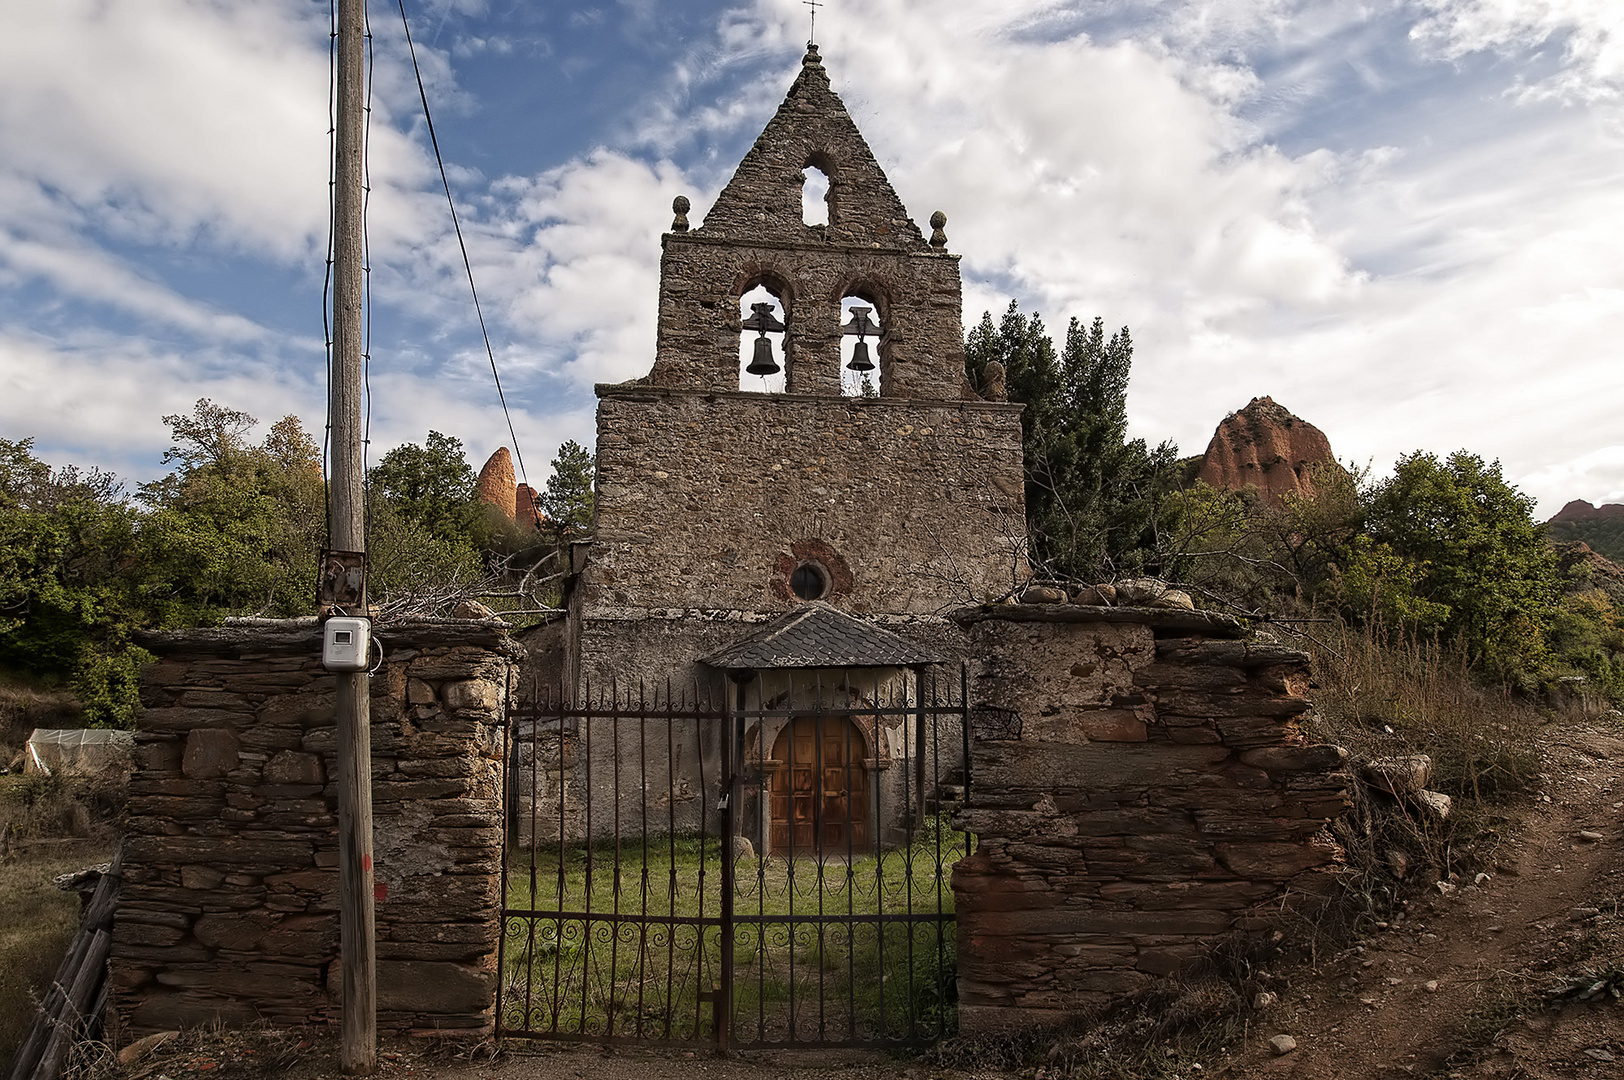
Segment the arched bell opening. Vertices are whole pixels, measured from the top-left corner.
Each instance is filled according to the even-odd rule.
[[[873,295],[865,291],[851,292],[842,299],[841,308],[842,335],[840,380],[842,395],[850,397],[880,397],[880,361],[886,327],[882,315],[884,308]]]
[[[830,181],[829,174],[817,164],[808,164],[803,170],[803,179],[801,196],[803,219],[803,223],[808,226],[826,226],[831,222],[830,203]]]
[[[740,299],[741,332],[739,350],[739,390],[780,394],[785,391],[788,360],[786,352],[787,313],[780,295],[767,284],[759,284],[744,293]]]
[[[836,224],[838,219],[838,204],[835,162],[825,150],[815,150],[808,154],[803,163],[801,195],[803,222],[807,227],[820,228]]]

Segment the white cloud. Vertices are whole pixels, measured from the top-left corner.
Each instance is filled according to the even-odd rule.
[[[1600,498],[1624,486],[1624,464],[1596,450],[1619,392],[1614,343],[1624,336],[1624,134],[1618,5],[1605,0],[1434,0],[1334,6],[1302,0],[1006,0],[896,0],[850,16],[828,11],[817,29],[832,78],[917,221],[946,210],[951,250],[964,253],[967,321],[1018,296],[1059,331],[1070,314],[1132,327],[1138,350],[1130,409],[1136,432],[1199,451],[1223,414],[1266,392],[1324,429],[1343,456],[1386,463],[1407,450],[1467,448],[1502,461],[1552,511],[1569,497]],[[112,305],[197,343],[192,350],[108,331],[94,341],[15,333],[0,341],[0,393],[34,395],[43,407],[4,406],[0,424],[25,423],[117,453],[163,439],[155,418],[207,392],[223,401],[312,401],[310,341],[290,341],[247,311],[142,261],[151,250],[318,279],[326,225],[327,22],[319,6],[156,0],[137,5],[0,1],[0,283],[48,288],[65,324],[82,309]],[[637,377],[652,364],[659,247],[673,195],[689,195],[695,222],[788,88],[807,26],[799,0],[741,0],[717,11],[714,35],[680,44],[633,117],[616,119],[592,151],[516,176],[498,147],[480,147],[489,176],[450,160],[474,268],[533,478],[562,437],[591,438],[589,383]],[[374,361],[376,451],[434,428],[466,438],[473,458],[506,441],[438,181],[415,115],[417,91],[394,23],[378,18],[371,233],[379,327],[399,338]],[[446,0],[427,12],[418,45],[442,134],[471,112],[498,107],[458,86],[458,64],[475,64],[512,29],[478,0]],[[421,48],[443,21],[454,50]]]
[[[297,366],[222,356],[203,363],[195,352],[182,353],[137,339],[88,332],[68,343],[48,341],[21,331],[0,329],[0,438],[35,438],[42,457],[58,464],[95,464],[111,469],[134,485],[164,473],[160,458],[170,439],[161,416],[190,413],[196,400],[203,397],[249,412],[259,419],[258,436],[284,415],[296,415],[320,443],[326,407],[319,363]],[[378,371],[369,379],[373,402],[369,457],[374,463],[400,442],[421,443],[431,428],[462,439],[476,471],[499,446],[512,446],[503,414],[487,378],[452,387],[438,374]],[[568,406],[546,411],[513,410],[531,483],[541,487],[560,442],[570,438],[590,444],[594,425],[590,409]]]
[[[190,300],[168,288],[139,276],[133,269],[100,250],[68,240],[50,244],[20,238],[0,230],[0,257],[18,275],[42,277],[63,292],[70,293],[221,341],[247,342],[266,338],[266,330],[249,319]]]
[[[157,473],[156,461],[169,442],[162,415],[188,412],[200,396],[250,411],[268,423],[289,413],[302,416],[307,426],[319,431],[324,409],[319,385],[308,374],[279,365],[245,363],[238,359],[204,365],[196,354],[187,355],[133,338],[86,332],[70,342],[52,342],[14,329],[0,331],[0,430],[9,438],[36,437],[41,446],[62,455],[61,460],[110,466],[136,481],[149,479]]]
[[[660,236],[671,225],[673,197],[691,190],[679,170],[668,162],[649,165],[617,152],[600,150],[533,178],[507,177],[495,186],[501,221],[483,228],[476,244],[476,276],[502,305],[510,329],[541,346],[535,360],[546,370],[561,372],[579,388],[601,381],[619,381],[642,375],[650,368],[654,354]]]
[[[1624,89],[1624,9],[1614,0],[1421,0],[1420,6],[1430,13],[1413,28],[1413,37],[1451,59],[1487,49],[1505,53],[1526,52],[1560,44],[1561,71],[1545,78],[1531,80],[1524,88],[1533,95],[1550,94],[1569,100],[1617,100]]]
[[[1624,445],[1614,444],[1589,451],[1570,460],[1553,463],[1517,481],[1525,487],[1585,492],[1585,500],[1597,505],[1608,503],[1624,503]],[[1555,505],[1542,508],[1544,517],[1548,517],[1561,507]]]
[[[288,257],[302,252],[325,231],[327,74],[324,19],[312,20],[315,8],[154,0],[135,5],[62,0],[48,4],[0,0],[0,19],[9,29],[0,39],[0,138],[5,148],[5,170],[58,192],[64,213],[76,212],[132,238],[174,242],[208,229],[224,244],[259,245]]]
[[[0,256],[16,272],[40,273],[60,290],[200,332],[198,309],[129,266],[141,249],[212,250],[229,256],[303,265],[318,275],[327,232],[329,88],[327,19],[319,7],[198,0],[145,0],[140,5],[61,0],[47,4],[0,1],[0,173]],[[382,251],[423,234],[422,204],[403,194],[422,187],[432,176],[419,145],[389,124],[388,101],[416,105],[387,32],[381,33],[369,151],[374,190],[370,232]],[[455,97],[439,53],[421,49],[432,85]]]

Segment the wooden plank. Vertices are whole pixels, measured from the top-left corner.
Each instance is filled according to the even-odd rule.
[[[66,987],[71,983],[82,964],[91,944],[92,935],[82,929],[71,945],[36,1013],[28,1032],[14,1057],[10,1080],[32,1080],[52,1035],[54,1024],[66,997]]]
[[[33,1080],[58,1080],[70,1048],[92,1001],[101,989],[107,978],[107,958],[111,944],[111,935],[104,929],[98,929],[91,934],[90,942],[55,1019],[54,1029],[33,1075]]]

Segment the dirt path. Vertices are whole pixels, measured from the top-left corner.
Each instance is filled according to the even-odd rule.
[[[1293,1077],[1313,1080],[1431,1074],[1466,1077],[1571,1078],[1624,1076],[1624,1006],[1576,1006],[1509,1019],[1511,1010],[1582,972],[1624,966],[1624,929],[1619,910],[1624,894],[1624,741],[1615,728],[1562,728],[1550,750],[1543,792],[1519,833],[1500,848],[1488,877],[1446,896],[1435,889],[1374,937],[1297,977],[1279,1005],[1268,1011],[1242,1056],[1208,1075]],[[1274,1053],[1267,1040],[1278,1033],[1292,1036],[1299,1048],[1282,1056]]]
[[[841,1050],[817,1051],[757,1051],[720,1057],[705,1051],[524,1043],[492,1059],[487,1053],[453,1053],[402,1040],[384,1040],[374,1080],[779,1080],[921,1080],[951,1076],[958,1080],[971,1080],[963,1074],[948,1074],[876,1052]],[[112,1074],[122,1080],[215,1080],[346,1080],[337,1066],[337,1042],[329,1035],[282,1038],[261,1033],[220,1033],[210,1040],[189,1040],[186,1048],[167,1048],[117,1073],[91,1067],[80,1075],[105,1080]]]

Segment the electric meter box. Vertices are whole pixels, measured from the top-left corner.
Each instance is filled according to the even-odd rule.
[[[326,670],[337,672],[359,672],[368,670],[370,643],[370,625],[368,619],[351,617],[331,617],[324,624],[322,663]]]

